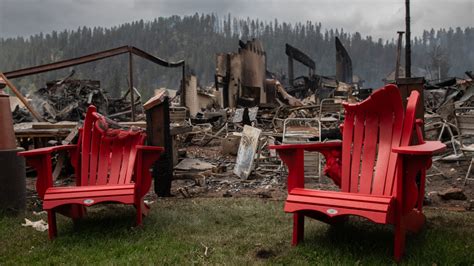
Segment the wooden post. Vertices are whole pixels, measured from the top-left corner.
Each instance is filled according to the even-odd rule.
[[[173,175],[173,148],[170,127],[169,98],[163,94],[162,95],[158,95],[149,100],[144,106],[146,114],[147,128],[147,144],[153,146],[162,146],[166,150],[160,155],[160,159],[154,164],[153,168],[154,188],[157,195],[161,197],[171,196],[171,183]]]
[[[4,74],[0,72],[0,76],[4,81],[6,84],[14,93],[26,107],[37,121],[42,122],[46,121],[42,118],[42,117],[29,103],[26,99],[16,87],[8,80]]]
[[[418,77],[416,78],[400,78],[396,80],[397,85],[399,88],[402,99],[404,110],[406,109],[407,99],[410,95],[411,91],[416,90],[420,93],[420,97],[419,102],[416,109],[416,119],[424,119],[424,87],[425,79],[422,77]],[[422,130],[424,136],[424,126]],[[416,136],[416,134],[413,135]]]
[[[182,76],[181,91],[180,102],[180,106],[186,107],[186,74],[185,65],[183,61],[182,70]]]

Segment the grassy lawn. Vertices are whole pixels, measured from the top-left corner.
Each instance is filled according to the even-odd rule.
[[[42,233],[29,228],[22,227],[23,217],[0,216],[0,265],[25,264],[228,264],[232,265],[253,264],[345,264],[349,265],[360,264],[392,264],[392,229],[388,226],[380,226],[358,219],[352,219],[342,227],[335,228],[307,218],[305,242],[294,249],[290,247],[291,231],[291,215],[282,211],[283,202],[251,198],[201,199],[170,199],[160,200],[152,205],[151,215],[145,218],[143,228],[132,228],[135,213],[133,208],[119,205],[102,205],[98,208],[91,208],[88,216],[74,227],[72,221],[58,215],[58,238],[52,242],[47,239],[47,232]],[[407,252],[403,264],[426,265],[472,265],[474,261],[474,216],[472,212],[454,212],[427,210],[428,222],[427,228],[421,234],[408,236]],[[34,221],[39,217],[28,215]]]

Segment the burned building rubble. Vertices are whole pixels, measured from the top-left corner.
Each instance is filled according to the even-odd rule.
[[[341,42],[336,38],[336,72],[334,76],[318,75],[316,62],[302,51],[288,43],[284,50],[288,60],[288,72],[286,76],[280,76],[267,70],[267,56],[261,41],[254,39],[246,42],[240,41],[238,51],[216,54],[215,84],[203,87],[196,76],[191,71],[183,72],[182,85],[175,96],[169,95],[163,90],[156,90],[154,97],[148,101],[140,98],[139,89],[133,88],[119,98],[110,97],[105,89],[101,88],[98,80],[76,80],[71,76],[50,82],[30,96],[31,102],[46,121],[59,123],[42,124],[32,121],[34,130],[55,130],[54,139],[60,141],[67,137],[77,123],[66,124],[66,121],[79,121],[88,105],[93,104],[111,120],[121,121],[120,126],[141,126],[150,131],[151,141],[159,140],[162,146],[164,142],[169,155],[159,164],[166,167],[165,175],[155,175],[157,184],[169,184],[168,190],[156,191],[160,195],[179,195],[183,197],[192,197],[202,194],[221,196],[246,195],[261,197],[278,197],[285,188],[284,178],[286,173],[274,151],[269,151],[268,146],[277,143],[309,143],[317,141],[328,141],[342,138],[339,126],[344,117],[343,101],[356,102],[368,97],[370,90],[363,89],[363,81],[353,74],[351,57]],[[440,82],[423,82],[426,129],[426,137],[451,142],[459,133],[454,115],[444,117],[443,111],[447,106],[462,107],[472,106],[474,90],[472,76],[465,79],[453,79]],[[322,173],[321,165],[324,159],[312,154],[306,154],[305,173],[314,177],[308,186],[336,188]],[[19,126],[26,120],[27,109],[14,110],[18,139],[28,138]],[[294,63],[299,63],[307,67],[307,74],[295,78]],[[447,136],[442,124],[436,124],[436,115],[451,128],[453,138]],[[48,140],[34,145],[51,145],[51,138],[40,135]],[[454,142],[450,151],[459,150],[459,143]],[[136,121],[131,122],[132,105]],[[166,139],[161,139],[160,130],[164,130]],[[148,112],[159,109],[159,115]],[[441,169],[444,175],[451,174]],[[27,134],[33,134],[33,130],[29,130]],[[143,101],[147,107],[143,110]]]
[[[216,72],[215,77],[217,89],[222,91],[222,105],[224,108],[229,107],[233,108],[239,106],[251,107],[270,102],[275,98],[275,95],[268,94],[265,88],[266,70],[266,54],[260,41],[255,39],[246,43],[239,41],[239,48],[237,53],[220,53],[216,55]]]
[[[104,114],[116,121],[128,121],[131,111],[132,105],[128,90],[122,97],[116,98],[110,97],[106,90],[100,87],[100,81],[96,80],[83,80],[73,79],[73,73],[64,79],[50,81],[46,83],[46,87],[41,88],[29,95],[31,99],[31,103],[44,119],[49,122],[70,121],[79,121],[84,119],[84,115],[88,106],[93,105],[97,107],[99,112]],[[13,112],[13,117],[15,122],[20,122],[33,121],[33,117],[25,109],[17,106]],[[143,118],[143,110],[141,102],[141,96],[136,89],[133,89],[135,95],[133,107],[138,119]]]

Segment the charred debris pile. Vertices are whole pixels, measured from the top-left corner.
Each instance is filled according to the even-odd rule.
[[[107,91],[100,87],[100,81],[94,80],[84,80],[72,79],[74,72],[66,78],[60,80],[56,80],[47,82],[46,87],[41,88],[34,92],[29,96],[32,104],[47,122],[72,121],[79,121],[84,118],[87,107],[92,104],[98,108],[98,111],[117,121],[128,121],[132,106],[128,91],[121,98],[113,98],[108,95]],[[16,123],[23,122],[30,122],[34,120],[26,110],[17,106],[13,112],[13,118]],[[137,114],[143,114],[140,94],[135,90],[134,107]]]
[[[209,86],[201,86],[195,75],[183,73],[183,81],[175,96],[172,90],[160,90],[155,93],[169,101],[169,120],[172,133],[173,193],[188,197],[204,193],[227,197],[237,195],[255,195],[261,197],[272,197],[284,190],[286,171],[274,151],[269,150],[268,146],[277,143],[306,143],[341,139],[339,126],[345,117],[342,102],[358,102],[369,96],[373,89],[364,88],[363,79],[353,74],[351,58],[340,41],[336,38],[336,74],[332,76],[317,75],[316,62],[303,52],[287,43],[285,49],[288,65],[287,75],[268,72],[266,54],[259,40],[240,41],[238,51],[216,54],[215,82]],[[128,92],[120,98],[110,98],[98,81],[72,79],[72,75],[61,80],[48,82],[46,87],[34,92],[30,97],[36,109],[50,122],[65,121],[79,121],[90,103],[96,105],[101,113],[116,121],[130,121],[132,107],[138,120],[144,120],[145,116],[139,93],[134,89],[134,98]],[[456,114],[473,114],[472,105],[474,90],[471,72],[466,72],[466,79],[448,79],[436,82],[427,82],[423,78],[415,80],[424,96],[424,104],[418,118],[424,119],[426,139],[441,139],[451,145],[450,151],[435,161],[448,157],[460,158],[465,156],[460,147],[460,129]],[[335,188],[330,179],[325,177],[322,169],[324,158],[316,154],[306,154],[305,174],[313,179],[309,186]],[[15,122],[31,121],[27,111],[17,107],[14,112]],[[295,62],[307,68],[307,74],[295,78],[294,69]],[[435,168],[434,175],[449,176],[443,169]],[[413,85],[401,83],[401,87],[409,87]]]

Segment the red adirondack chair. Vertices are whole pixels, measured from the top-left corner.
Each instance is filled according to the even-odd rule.
[[[134,205],[137,211],[136,221],[138,226],[142,224],[142,216],[148,213],[149,207],[144,203],[143,198],[151,186],[151,176],[149,170],[152,164],[159,158],[159,154],[163,151],[162,147],[142,146],[146,135],[142,130],[126,130],[110,128],[105,118],[96,112],[96,107],[90,106],[87,111],[83,126],[79,131],[79,137],[78,144],[48,147],[18,153],[20,156],[24,156],[28,164],[37,170],[37,176],[36,188],[39,196],[43,201],[43,208],[48,212],[48,230],[49,238],[53,239],[57,234],[56,221],[56,211],[75,220],[81,218],[85,213],[85,207],[104,202],[115,202]],[[53,186],[51,157],[53,152],[68,151],[70,155],[72,164],[75,169],[76,186],[67,187],[63,186],[57,187]]]
[[[418,232],[426,220],[422,210],[426,171],[431,165],[432,154],[444,150],[446,146],[437,140],[424,142],[420,126],[424,122],[415,119],[415,111],[419,98],[419,92],[413,91],[408,100],[406,111],[404,113],[401,96],[396,85],[388,85],[376,91],[365,101],[355,104],[344,104],[346,117],[342,127],[343,141],[311,144],[275,145],[269,148],[277,150],[281,158],[288,167],[288,195],[284,210],[293,214],[293,233],[292,244],[296,245],[303,240],[305,215],[330,224],[341,222],[350,214],[364,217],[376,223],[394,225],[394,258],[399,261],[404,251],[405,237],[406,231]],[[304,171],[303,158],[305,150],[320,152],[326,157],[325,173],[340,187],[341,191],[324,191],[304,188]],[[413,146],[412,133],[416,129],[419,144]],[[417,182],[417,174],[420,178]]]

